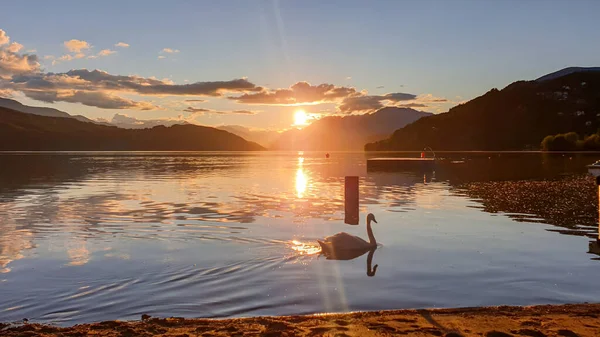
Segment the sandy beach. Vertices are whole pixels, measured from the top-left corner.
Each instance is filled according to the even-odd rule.
[[[157,318],[145,316],[139,321],[124,322],[112,321],[77,325],[70,327],[58,327],[47,325],[25,323],[13,324],[0,324],[0,335],[5,336],[192,336],[388,336],[392,335],[415,336],[444,336],[448,337],[469,336],[501,337],[514,336],[530,336],[534,337],[555,336],[571,337],[582,336],[600,336],[600,304],[578,304],[574,305],[547,305],[524,307],[503,306],[499,307],[444,309],[402,310],[335,314],[273,317],[260,317],[215,320],[211,319]]]

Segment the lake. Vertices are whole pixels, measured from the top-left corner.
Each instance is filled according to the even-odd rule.
[[[600,302],[599,256],[588,253],[588,242],[597,235],[597,191],[594,179],[586,175],[585,166],[600,158],[600,154],[486,153],[440,153],[446,160],[430,172],[367,172],[366,158],[383,154],[347,153],[296,152],[224,153],[99,153],[1,153],[0,161],[0,321],[29,320],[63,325],[117,319],[139,319],[141,315],[197,317],[234,317],[389,309]],[[366,238],[365,217],[372,212],[379,221],[372,227],[380,246],[372,253],[349,260],[329,260],[320,255],[316,240],[343,231]],[[344,176],[360,176],[360,225],[344,225]]]

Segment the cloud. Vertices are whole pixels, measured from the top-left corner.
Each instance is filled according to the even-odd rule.
[[[346,80],[351,80],[352,78],[353,77],[350,76],[346,77]]]
[[[375,87],[378,89],[382,89],[385,87],[382,85],[380,86]]]
[[[13,91],[9,89],[0,89],[0,97],[5,98],[11,98],[13,95]]]
[[[414,108],[424,108],[428,107],[428,105],[420,103],[408,103],[410,104],[405,104],[397,105],[397,107]]]
[[[214,110],[210,109],[200,108],[189,107],[185,109],[182,111],[194,113],[193,114],[190,118],[193,116],[199,115],[210,114],[218,114],[222,115],[227,114],[240,114],[253,115],[257,113],[257,111],[243,110],[221,111]]]
[[[130,45],[126,43],[122,42],[119,42],[113,46],[117,47],[126,48],[130,47]]]
[[[234,110],[230,111],[222,112],[218,112],[216,113],[223,114],[243,114],[252,115],[257,114],[257,111],[243,110]]]
[[[0,29],[0,46],[6,44],[8,44],[10,40],[9,36],[8,36],[4,30]]]
[[[228,81],[200,82],[179,85],[165,80],[135,76],[114,75],[103,71],[97,70],[78,69],[69,71],[65,73],[55,73],[39,74],[28,76],[21,76],[13,79],[13,84],[22,89],[37,89],[41,87],[49,89],[100,90],[145,95],[194,96],[210,96],[219,97],[226,93],[262,91],[264,89],[244,79],[236,79]],[[65,79],[78,80],[77,82],[71,81],[65,85]]]
[[[123,98],[116,95],[133,94],[151,96],[213,96],[218,97],[231,92],[249,92],[265,90],[244,79],[238,79],[229,81],[199,82],[188,84],[178,85],[168,80],[163,80],[133,76],[114,75],[98,70],[90,71],[86,69],[80,69],[62,73],[30,74],[12,77],[7,88],[22,92],[30,98],[47,102],[61,101],[70,102],[110,109],[130,109],[147,110],[158,108],[148,102],[138,102]],[[250,112],[239,110],[234,113],[248,113]]]
[[[70,61],[74,59],[74,56],[73,56],[69,54],[66,54],[62,56],[53,60],[52,63],[52,65],[55,65],[61,62],[66,61]]]
[[[391,93],[384,95],[365,95],[345,98],[339,106],[339,110],[344,113],[363,112],[370,112],[387,106],[382,102],[395,103],[402,101],[407,101],[415,99],[417,96],[413,94],[403,93]]]
[[[202,103],[207,102],[207,100],[201,99],[188,99],[183,101],[188,102],[193,102]]]
[[[354,88],[346,87],[339,87],[332,84],[322,84],[314,86],[306,82],[298,82],[286,89],[278,89],[270,91],[263,91],[244,95],[236,97],[228,97],[239,103],[252,104],[275,105],[290,105],[306,103],[307,104],[314,104],[334,102],[347,97],[351,97],[360,94]]]
[[[203,112],[207,112],[211,111],[210,109],[200,108],[189,107],[185,109],[182,111],[194,113]]]
[[[118,127],[125,128],[134,129],[151,128],[159,125],[170,126],[178,124],[184,124],[188,121],[182,118],[173,118],[145,119],[139,119],[123,114],[116,113],[110,121],[104,119],[104,122],[110,123]]]
[[[100,51],[97,55],[98,56],[106,56],[116,53],[116,51],[108,49],[104,49]]]
[[[76,53],[81,53],[82,50],[90,49],[91,47],[89,43],[85,41],[81,40],[73,39],[72,40],[66,41],[63,43],[66,48],[71,52]]]
[[[27,53],[35,53],[38,51],[35,49],[29,49],[28,48]]]
[[[124,109],[147,110],[153,110],[159,108],[148,102],[138,102],[103,92],[96,92],[73,90],[60,90],[54,91],[30,90],[23,93],[28,97],[42,102],[53,103],[59,101],[73,103],[80,103],[84,105],[97,107],[105,109]]]
[[[42,58],[45,60],[51,60],[55,59],[55,56],[51,55],[47,55]]]
[[[40,64],[37,56],[32,54],[19,54],[18,52],[22,49],[22,45],[15,42],[9,44],[10,38],[6,33],[6,32],[0,29],[0,79],[9,79],[14,75],[20,75],[38,72],[40,68]]]
[[[160,55],[159,54],[158,59],[165,59],[166,57],[167,56]]]
[[[179,53],[180,51],[176,49],[166,48],[165,47],[162,51],[162,52],[167,53]]]
[[[432,103],[442,103],[449,102],[448,99],[440,97],[436,97],[431,94],[424,94],[417,96],[417,98],[416,99],[421,102]]]
[[[19,43],[15,42],[13,42],[6,48],[7,50],[13,53],[16,53],[20,51],[23,47],[23,45]]]
[[[344,99],[338,108],[341,112],[345,113],[360,112],[368,112],[383,108],[381,96],[360,96],[356,97],[351,97]]]

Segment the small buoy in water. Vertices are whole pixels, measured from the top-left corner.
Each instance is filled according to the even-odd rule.
[[[329,158],[330,156],[328,152],[326,155],[326,158]]]

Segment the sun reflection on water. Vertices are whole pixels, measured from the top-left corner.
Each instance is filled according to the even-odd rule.
[[[299,241],[295,240],[292,240],[291,243],[292,243],[292,247],[291,248],[296,251],[301,255],[312,255],[320,253],[321,251],[320,247],[314,245],[303,243]]]
[[[298,160],[298,167],[296,173],[296,185],[295,183],[297,197],[301,199],[304,195],[306,191],[308,183],[308,178],[304,171],[303,167],[304,159],[303,157],[299,157]]]

